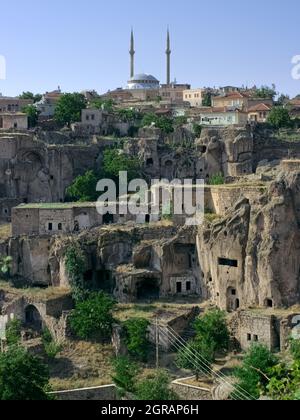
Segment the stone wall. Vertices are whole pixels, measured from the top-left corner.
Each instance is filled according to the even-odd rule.
[[[99,401],[113,401],[117,399],[116,393],[116,389],[115,385],[108,385],[104,386],[91,388],[87,388],[71,390],[52,392],[49,394],[57,400],[65,400],[78,401],[82,400]]]
[[[206,401],[210,401],[213,400],[212,391],[211,389],[207,388],[203,388],[190,385],[184,384],[178,380],[172,383],[171,387],[173,391],[177,394],[180,400],[195,401],[202,400]]]
[[[241,185],[231,185],[209,186],[205,186],[205,208],[210,210],[213,213],[219,215],[225,215],[227,211],[231,208],[243,197],[247,198],[251,204],[257,201],[261,195],[265,193],[267,189],[265,186],[245,186]]]

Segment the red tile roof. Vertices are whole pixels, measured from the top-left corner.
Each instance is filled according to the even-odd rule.
[[[268,104],[260,103],[262,104],[257,104],[253,106],[248,109],[248,112],[267,111],[270,111],[271,110],[271,106],[267,105]]]

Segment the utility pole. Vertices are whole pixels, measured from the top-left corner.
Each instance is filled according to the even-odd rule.
[[[156,317],[156,368],[158,371],[159,367],[159,328],[158,317]]]

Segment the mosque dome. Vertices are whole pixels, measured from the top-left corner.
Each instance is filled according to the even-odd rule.
[[[158,89],[160,85],[160,83],[154,76],[147,74],[145,74],[141,73],[143,74],[138,74],[133,76],[128,82],[128,89]]]

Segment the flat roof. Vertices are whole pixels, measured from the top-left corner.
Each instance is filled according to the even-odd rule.
[[[14,208],[21,209],[43,209],[47,210],[60,209],[84,208],[91,207],[96,207],[96,202],[72,202],[68,203],[39,203],[21,204]]]

